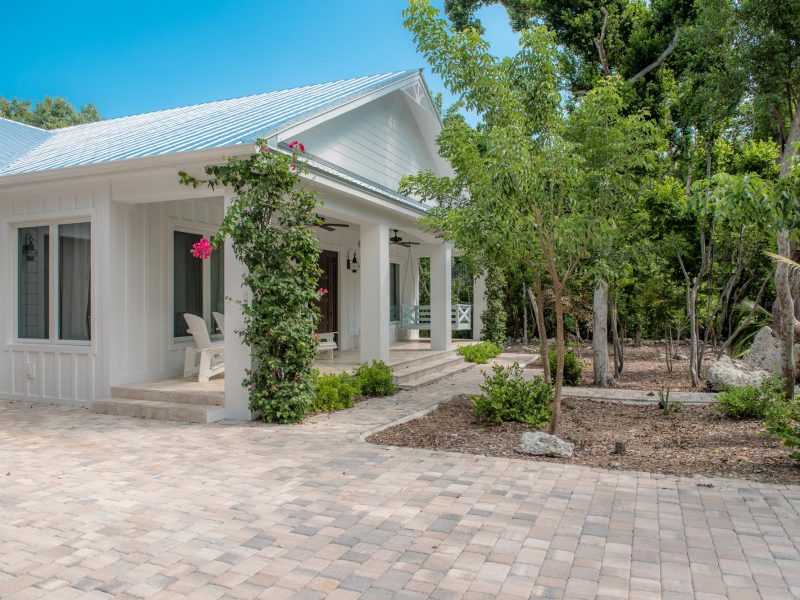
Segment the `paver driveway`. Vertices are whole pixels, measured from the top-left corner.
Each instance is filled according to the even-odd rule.
[[[458,378],[389,399],[369,400],[354,409],[291,427],[231,424],[191,425],[94,415],[82,409],[0,402],[0,598],[394,598],[523,598],[532,597],[601,598],[800,598],[800,488],[715,480],[714,487],[703,487],[695,480],[522,461],[373,446],[361,441],[364,433],[478,384],[477,370]]]

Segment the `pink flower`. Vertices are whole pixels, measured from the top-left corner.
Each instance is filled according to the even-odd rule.
[[[208,259],[210,256],[212,248],[208,239],[206,238],[202,238],[197,242],[192,245],[191,253],[195,258],[204,259]]]
[[[299,151],[303,153],[305,152],[305,148],[304,144],[296,140],[293,140],[293,141],[289,143],[289,148],[293,150],[295,149],[299,149]]]
[[[296,173],[298,169],[297,170],[297,166],[295,163],[291,163],[289,167],[289,171],[292,173]]]
[[[327,288],[319,288],[318,293],[320,293],[322,295],[328,294],[329,290],[325,289]]]
[[[267,154],[270,152],[270,148],[267,146],[265,146],[260,148],[260,152],[266,154]]]

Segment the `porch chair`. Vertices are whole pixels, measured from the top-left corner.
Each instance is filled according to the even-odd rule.
[[[212,310],[212,315],[216,324],[218,330],[220,334],[224,336],[224,328],[225,323],[224,318],[225,320],[224,314]]]
[[[325,333],[318,333],[320,340],[318,348],[318,352],[328,351],[329,353],[330,360],[333,360],[333,352],[339,348],[335,340],[335,336],[338,332],[327,332]]]
[[[187,323],[189,332],[194,338],[195,347],[186,347],[184,370],[184,377],[189,377],[198,374],[198,382],[208,382],[210,378],[224,372],[224,342],[217,342],[212,344],[205,321],[201,317],[185,312],[184,317]],[[199,368],[196,360],[199,354]]]

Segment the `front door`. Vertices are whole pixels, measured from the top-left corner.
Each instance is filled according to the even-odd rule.
[[[318,331],[322,333],[338,331],[337,312],[338,257],[338,253],[333,251],[323,250],[319,259],[319,266],[322,271],[319,281],[319,288],[327,289],[327,293],[322,295],[318,303],[321,315]]]

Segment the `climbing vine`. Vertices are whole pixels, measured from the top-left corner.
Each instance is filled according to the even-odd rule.
[[[320,316],[316,302],[327,290],[318,289],[320,244],[312,229],[319,221],[314,211],[317,201],[314,193],[297,187],[302,164],[297,160],[306,148],[296,140],[290,144],[291,155],[270,149],[265,139],[258,139],[254,154],[247,158],[229,158],[224,165],[211,165],[204,167],[208,179],[200,180],[180,171],[180,183],[195,187],[205,185],[213,189],[219,186],[230,187],[236,197],[226,212],[219,230],[209,244],[192,250],[196,257],[204,259],[230,235],[234,254],[247,268],[243,284],[249,293],[247,300],[239,301],[244,313],[244,328],[239,332],[243,341],[251,350],[253,364],[243,383],[249,390],[250,408],[269,422],[288,423],[302,420],[311,403],[314,391],[312,364],[317,352],[318,340],[315,332]]]
[[[497,267],[488,267],[486,278],[485,309],[482,316],[483,326],[482,339],[496,344],[502,348],[506,341],[506,330],[507,314],[505,307],[506,276],[503,270]]]

